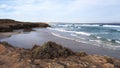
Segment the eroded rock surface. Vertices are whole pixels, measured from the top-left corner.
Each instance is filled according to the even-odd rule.
[[[81,52],[83,53],[76,54],[76,52],[74,52],[74,54],[71,54],[65,57],[61,56],[59,56],[51,58],[42,58],[44,57],[40,58],[41,57],[37,58],[34,58],[32,57],[33,53],[32,55],[32,50],[36,49],[36,48],[40,49],[38,48],[42,47],[42,50],[44,46],[46,46],[51,49],[54,49],[55,47],[55,50],[51,50],[51,52],[57,50],[56,52],[60,51],[58,47],[60,47],[60,49],[64,49],[65,47],[60,46],[62,45],[57,44],[54,42],[48,42],[46,43],[42,46],[36,46],[32,49],[28,49],[13,47],[7,43],[4,42],[3,44],[1,41],[0,46],[0,68],[120,68],[120,60],[118,59],[113,58],[106,56],[90,55],[86,55],[88,54]],[[41,53],[40,55],[38,50],[38,55],[36,56],[41,55]],[[72,51],[71,50],[69,51],[73,53]],[[48,56],[51,55],[50,53]],[[58,49],[56,49],[57,47]],[[43,50],[42,52],[44,52]],[[52,54],[54,54],[53,52]],[[63,55],[65,55],[64,53]]]

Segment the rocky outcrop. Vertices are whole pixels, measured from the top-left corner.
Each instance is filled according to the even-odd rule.
[[[106,56],[90,55],[88,55],[84,52],[77,53],[65,48],[60,45],[55,43],[56,42],[48,42],[46,43],[42,46],[35,46],[31,49],[27,49],[14,47],[9,44],[5,42],[1,42],[0,45],[0,68],[120,68],[120,60],[118,59],[113,58]],[[52,53],[54,55],[53,51],[54,52],[58,52],[59,55],[60,54],[62,53],[59,53],[59,50],[64,50],[63,55],[68,55],[65,57],[61,56],[53,57],[52,59],[50,58],[43,58],[43,56],[41,60],[41,57],[34,58],[30,56],[34,55],[31,52],[38,53],[38,55],[35,55],[36,56],[43,55],[44,57],[49,56],[51,56]],[[49,53],[46,51],[48,51],[53,52],[47,55],[45,54]],[[41,53],[40,51],[44,52],[44,54],[40,54]],[[37,51],[34,52],[34,50],[36,50],[37,48]],[[48,50],[43,50],[47,48]],[[68,53],[64,54],[66,53],[64,52],[70,52]],[[48,49],[52,49],[53,50],[50,50]],[[47,56],[44,56],[45,55]]]
[[[62,45],[57,44],[54,42],[49,41],[49,42],[43,44],[42,46],[38,47],[34,46],[32,49],[32,57],[36,59],[51,59],[55,58],[64,57],[70,56],[76,54],[74,52],[67,48],[60,46]]]
[[[40,22],[34,23],[36,22],[21,22],[9,19],[0,19],[0,32],[10,32],[14,30],[15,29],[27,29],[37,27],[41,27],[44,28],[49,27],[51,26],[46,23]]]

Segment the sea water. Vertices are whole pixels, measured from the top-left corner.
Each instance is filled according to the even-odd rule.
[[[79,42],[90,44],[97,46],[98,46],[111,49],[116,50],[120,50],[120,25],[101,25],[103,26],[96,24],[91,24],[93,25],[89,24],[85,24],[73,23],[56,23],[58,24],[54,24],[50,25],[53,27],[49,28],[47,28],[51,30],[51,34],[58,37],[69,39]]]

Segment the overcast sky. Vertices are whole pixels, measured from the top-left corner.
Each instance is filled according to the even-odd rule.
[[[120,0],[0,0],[0,18],[8,18],[17,20],[22,21],[37,21],[54,22],[88,22],[86,23],[91,22],[120,22]]]

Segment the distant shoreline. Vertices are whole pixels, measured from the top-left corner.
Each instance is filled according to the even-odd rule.
[[[11,32],[16,29],[29,29],[37,27],[46,28],[46,27],[50,27],[50,25],[44,22],[36,22],[38,23],[34,22],[22,22],[9,19],[0,19],[0,32]]]
[[[120,23],[75,23],[74,24],[86,25],[97,25],[101,26],[106,25],[119,25],[120,27]],[[52,22],[54,23],[67,24],[73,24],[73,23],[69,23],[63,22]]]

